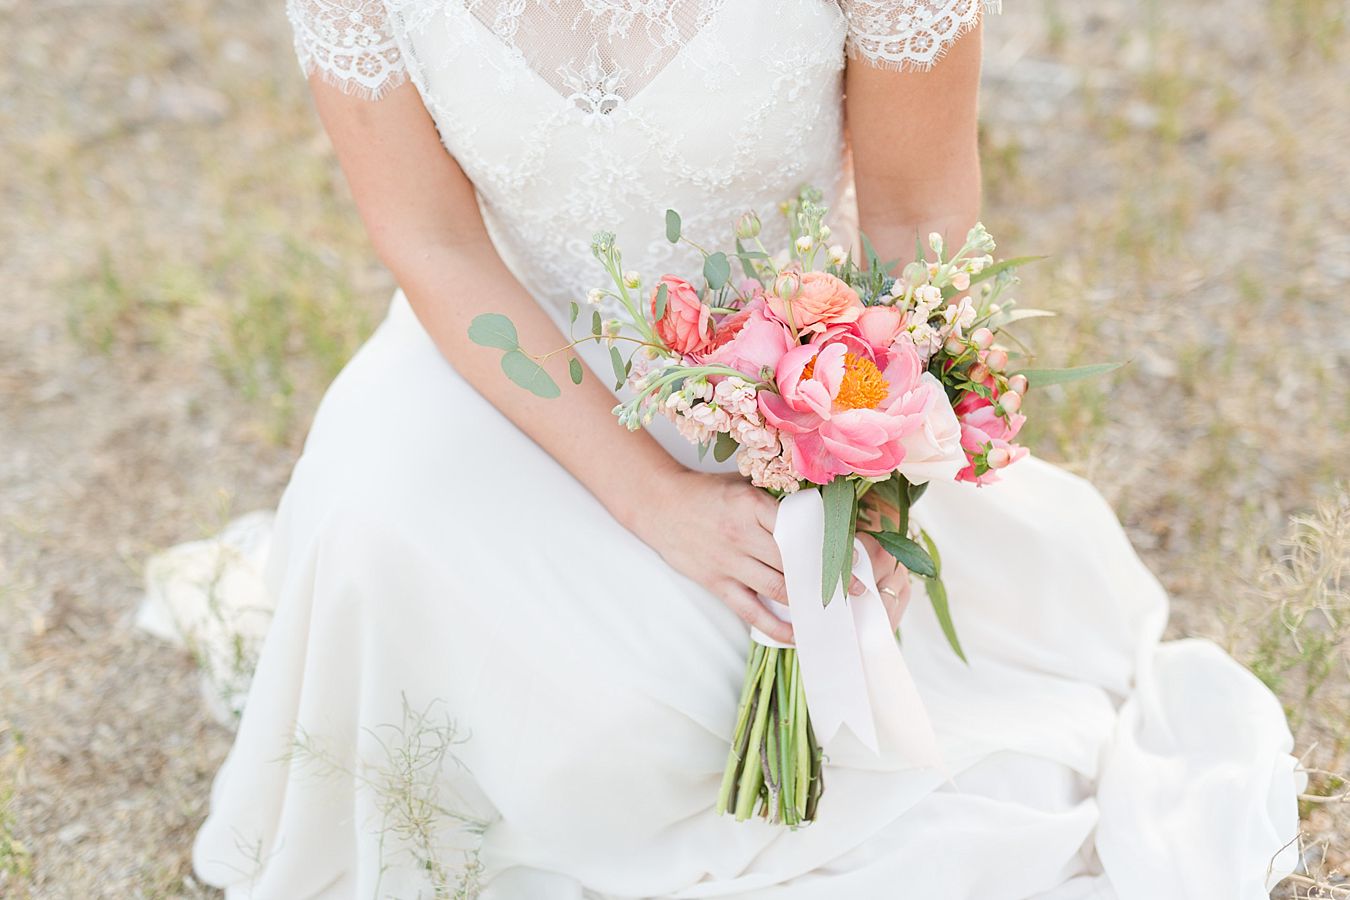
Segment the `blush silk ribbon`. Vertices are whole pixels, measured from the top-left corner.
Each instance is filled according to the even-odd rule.
[[[789,605],[760,599],[776,616],[793,624],[796,651],[813,728],[823,748],[834,740],[831,755],[834,762],[869,767],[867,757],[858,757],[840,729],[845,727],[862,747],[871,751],[873,766],[943,767],[931,721],[903,657],[880,596],[869,556],[860,541],[855,541],[856,556],[852,572],[866,587],[862,596],[848,596],[840,585],[828,607],[821,602],[824,507],[820,492],[811,488],[787,496],[780,502],[773,535],[782,555]],[[787,647],[752,627],[752,639],[769,647]]]

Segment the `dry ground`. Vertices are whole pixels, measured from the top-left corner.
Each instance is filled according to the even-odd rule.
[[[144,559],[156,548],[211,532],[229,515],[276,501],[320,391],[378,317],[392,285],[373,260],[291,58],[279,0],[0,0],[6,59],[0,78],[0,616],[0,896],[54,898],[207,896],[191,879],[187,850],[230,735],[203,715],[190,658],[130,629]],[[1344,0],[1096,0],[1009,0],[1007,14],[989,24],[986,105],[987,222],[1011,253],[1046,252],[1054,257],[1029,274],[1021,297],[1068,313],[1035,334],[1045,357],[1061,363],[1117,355],[1133,363],[1103,383],[1050,391],[1035,406],[1037,451],[1094,478],[1118,509],[1133,539],[1176,597],[1172,633],[1214,636],[1255,669],[1285,700],[1314,781],[1304,804],[1309,877],[1283,886],[1285,896],[1332,896],[1350,866],[1350,807],[1336,773],[1350,767],[1350,680],[1347,676],[1350,432],[1350,61]]]

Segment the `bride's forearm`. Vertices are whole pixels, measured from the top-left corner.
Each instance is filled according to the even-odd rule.
[[[538,397],[512,383],[500,370],[501,353],[474,344],[466,337],[470,321],[481,312],[500,312],[515,323],[522,348],[540,355],[567,345],[568,340],[505,267],[487,239],[465,243],[431,241],[417,247],[407,246],[385,257],[422,324],[442,354],[473,387],[590,490],[618,520],[641,536],[646,527],[643,502],[671,475],[686,471],[649,434],[622,429],[612,413],[616,397],[594,377],[586,377],[580,385],[573,385],[567,375],[567,354],[555,354],[542,363],[564,390],[563,397],[551,400]],[[453,416],[453,410],[438,411]]]

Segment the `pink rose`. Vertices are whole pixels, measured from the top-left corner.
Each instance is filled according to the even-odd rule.
[[[702,301],[696,289],[689,282],[672,275],[663,275],[653,290],[651,298],[651,314],[655,320],[656,333],[672,351],[684,355],[694,354],[705,348],[711,340],[712,312]],[[661,284],[667,287],[667,301],[664,315],[656,320],[656,296]]]
[[[789,300],[770,294],[768,301],[771,310],[778,318],[795,326],[799,332],[819,332],[831,325],[856,322],[865,309],[859,295],[842,280],[826,272],[806,272],[800,276],[800,287]]]
[[[710,347],[705,354],[705,361],[735,368],[755,380],[759,379],[764,368],[775,370],[781,358],[796,344],[786,326],[768,313],[763,300],[755,300],[743,310],[723,320],[718,324]]]
[[[908,453],[917,454],[912,461],[915,477],[924,480],[946,470],[954,474],[962,459],[952,426],[953,415],[940,383],[926,372],[913,346],[900,342],[890,348],[884,371],[878,367],[876,349],[849,335],[838,339],[796,347],[780,359],[775,375],[778,392],[760,391],[759,409],[766,422],[777,429],[799,475],[816,484],[826,484],[836,476],[854,474],[877,478],[905,468]]]

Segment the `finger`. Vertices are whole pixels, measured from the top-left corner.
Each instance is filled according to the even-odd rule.
[[[776,523],[778,508],[778,501],[763,491],[754,490],[755,513],[756,518],[766,531],[772,534]]]
[[[756,528],[746,535],[744,549],[750,556],[779,573],[783,572],[783,562],[780,549],[771,532],[760,528]]]
[[[731,574],[743,585],[752,591],[766,598],[782,604],[788,604],[788,597],[784,577],[782,573],[763,563],[747,557]]]
[[[743,585],[732,582],[728,582],[724,590],[724,599],[727,604],[745,623],[777,641],[789,644],[793,642],[793,632],[790,623],[780,620],[766,609],[751,590]]]

